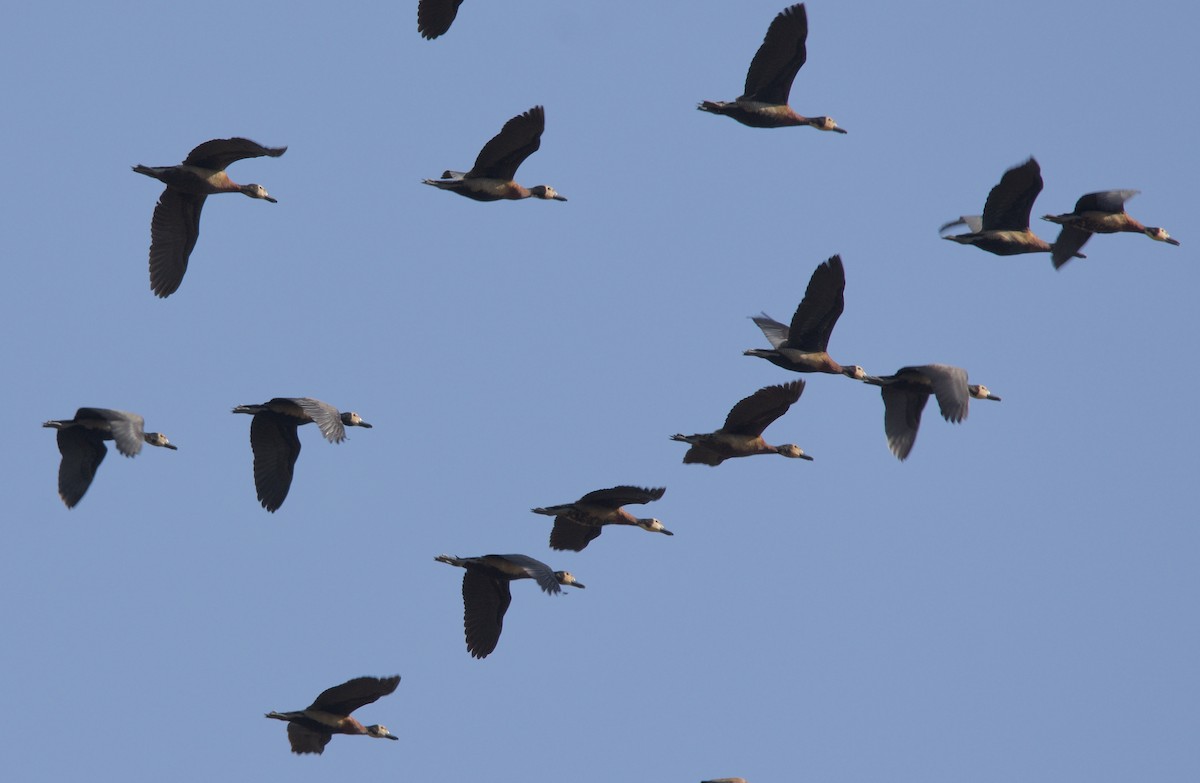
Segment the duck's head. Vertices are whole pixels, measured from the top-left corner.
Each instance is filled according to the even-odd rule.
[[[794,444],[785,444],[776,447],[776,451],[783,456],[791,458],[798,458],[811,461],[814,458],[807,454],[798,446]]]
[[[272,203],[277,203],[277,200],[269,195],[263,186],[256,184],[249,184],[240,186],[240,191],[248,197],[265,200]]]
[[[345,412],[340,415],[342,423],[347,426],[357,426],[367,428],[372,428],[372,425],[364,421],[358,413],[354,412]]]
[[[1180,242],[1169,235],[1166,230],[1160,227],[1145,227],[1145,234],[1153,240],[1165,242],[1175,246],[1179,246]]]
[[[557,193],[552,187],[545,185],[536,185],[530,189],[530,196],[546,200],[556,200],[566,202],[567,198]]]
[[[846,135],[846,130],[838,126],[836,122],[831,117],[825,116],[810,118],[810,122],[811,126],[824,131],[831,131]]]
[[[384,726],[376,724],[365,727],[365,733],[369,736],[379,738],[385,738],[393,740],[398,740],[399,738],[388,731]]]
[[[168,438],[164,433],[152,432],[144,434],[144,440],[149,444],[155,446],[167,448],[173,450],[177,450],[177,446],[169,442]]]
[[[987,387],[982,385],[969,385],[968,390],[971,397],[978,399],[986,399],[996,401],[1001,401],[1000,397],[993,395]]]
[[[560,585],[567,586],[571,586],[583,589],[585,585],[577,581],[575,577],[570,572],[562,571],[555,571],[554,574],[556,580]]]

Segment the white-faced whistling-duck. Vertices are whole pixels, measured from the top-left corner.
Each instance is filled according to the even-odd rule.
[[[762,454],[779,454],[786,457],[813,460],[801,448],[793,444],[771,446],[764,441],[761,434],[770,424],[787,412],[790,406],[798,400],[804,390],[805,382],[798,380],[787,384],[766,387],[743,399],[730,410],[723,427],[712,433],[688,435],[676,434],[670,439],[693,444],[682,460],[686,464],[720,465],[725,459]]]
[[[73,419],[45,421],[43,426],[57,429],[57,441],[62,458],[60,463],[58,484],[60,497],[68,508],[74,507],[84,496],[107,452],[104,440],[113,440],[119,452],[128,457],[136,456],[141,450],[143,442],[173,450],[177,449],[164,434],[155,432],[144,433],[144,418],[138,414],[108,409],[92,408],[79,408]]]
[[[432,40],[446,33],[455,19],[458,8],[464,0],[419,0],[418,9],[418,31],[423,38]]]
[[[254,457],[253,470],[258,499],[264,508],[271,512],[276,511],[286,499],[294,473],[294,467],[301,449],[297,428],[310,422],[316,422],[322,434],[330,443],[339,443],[347,438],[344,426],[373,427],[354,412],[341,413],[330,404],[311,398],[275,398],[258,405],[238,405],[231,412],[253,415],[250,431],[250,439]]]
[[[293,753],[301,754],[310,753],[321,754],[334,734],[360,735],[399,740],[382,725],[365,726],[349,715],[357,709],[395,691],[401,678],[397,675],[385,678],[359,677],[330,688],[321,693],[311,705],[304,710],[282,713],[268,712],[265,717],[288,721],[288,735]]]
[[[775,17],[748,70],[743,95],[731,102],[713,101],[702,101],[697,108],[703,111],[728,116],[747,126],[765,128],[807,125],[822,130],[846,133],[831,117],[805,117],[798,114],[787,104],[794,77],[806,61],[806,40],[808,29],[805,5],[801,3],[786,8]]]
[[[151,289],[157,296],[165,298],[178,290],[186,271],[190,254],[198,239],[200,214],[207,196],[214,193],[239,192],[251,197],[277,203],[262,186],[255,184],[239,185],[231,181],[225,171],[228,165],[239,160],[263,156],[280,157],[288,147],[268,148],[244,138],[210,140],[194,148],[181,165],[161,167],[134,166],[133,170],[159,180],[167,185],[159,199],[152,217],[149,262]]]
[[[860,380],[866,376],[864,370],[857,365],[843,366],[832,359],[827,352],[828,342],[833,329],[844,308],[845,273],[840,255],[834,255],[816,268],[810,279],[804,297],[793,315],[790,327],[772,319],[764,313],[752,318],[772,345],[772,349],[752,349],[744,351],[744,355],[761,357],[782,368],[797,372],[818,372],[843,375]]]
[[[639,527],[647,531],[673,535],[660,521],[654,518],[639,519],[620,507],[626,504],[644,504],[661,498],[665,492],[665,488],[648,489],[631,486],[619,486],[588,493],[575,502],[543,508],[532,508],[533,513],[555,517],[550,539],[550,548],[557,550],[582,551],[591,541],[600,535],[604,525],[626,525]]]
[[[480,152],[472,169],[468,172],[445,171],[440,180],[426,179],[425,184],[448,190],[478,201],[517,200],[533,197],[542,199],[564,201],[568,200],[549,186],[543,185],[526,188],[512,180],[521,163],[540,147],[540,139],[545,127],[544,108],[537,105],[526,112],[507,121],[500,132],[487,143]]]
[[[1059,215],[1045,215],[1042,219],[1062,225],[1059,236],[1053,245],[1052,260],[1055,268],[1059,268],[1072,258],[1094,233],[1117,233],[1121,232],[1142,233],[1154,240],[1178,246],[1180,242],[1169,235],[1165,229],[1158,227],[1147,227],[1125,212],[1124,203],[1141,191],[1133,190],[1112,190],[1086,194],[1077,201],[1073,212]]]
[[[492,554],[475,557],[459,558],[443,554],[435,557],[436,561],[464,568],[462,591],[464,606],[464,629],[467,648],[472,657],[481,659],[487,657],[496,647],[501,633],[504,616],[511,602],[510,581],[529,578],[536,580],[543,591],[549,594],[561,594],[561,585],[585,588],[569,572],[552,570],[548,565],[525,555],[515,554],[502,555]]]
[[[921,414],[931,394],[936,396],[943,418],[955,424],[967,419],[970,398],[1001,401],[984,386],[969,384],[967,370],[949,365],[931,364],[931,365],[903,367],[892,376],[866,376],[864,383],[880,386],[885,409],[885,432],[890,450],[900,460],[906,459],[914,444],[920,423]]]
[[[940,227],[939,232],[963,224],[969,229],[969,233],[946,236],[942,239],[973,245],[993,254],[1004,256],[1038,252],[1052,252],[1054,247],[1035,235],[1029,228],[1030,214],[1034,202],[1044,185],[1038,162],[1032,156],[1025,163],[1007,170],[987,198],[982,216],[963,216]]]

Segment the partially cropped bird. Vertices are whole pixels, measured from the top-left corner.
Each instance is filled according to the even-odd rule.
[[[73,508],[84,496],[107,452],[104,441],[112,439],[121,455],[132,457],[140,453],[143,442],[173,450],[177,449],[164,434],[156,432],[144,433],[144,418],[138,414],[108,409],[86,407],[77,409],[73,419],[45,421],[42,426],[57,429],[57,443],[62,457],[59,470],[58,485],[60,497],[68,508]]]
[[[340,443],[346,439],[345,426],[373,427],[354,412],[342,413],[327,403],[308,397],[302,398],[274,398],[263,404],[238,405],[231,412],[253,415],[250,437],[254,458],[253,469],[257,495],[262,507],[271,512],[277,511],[287,497],[301,446],[297,432],[298,427],[314,421],[325,438],[332,443]]]
[[[734,101],[702,101],[697,108],[710,113],[728,116],[749,127],[770,128],[807,125],[822,130],[845,134],[844,130],[829,116],[807,117],[798,114],[787,104],[794,79],[806,60],[806,42],[808,27],[805,5],[801,3],[786,8],[775,17],[749,67],[743,94]]]
[[[195,147],[181,165],[158,167],[135,165],[133,171],[158,179],[167,186],[160,197],[153,215],[151,227],[152,238],[149,259],[151,289],[157,296],[165,298],[178,289],[186,272],[190,255],[198,239],[200,214],[207,196],[216,193],[239,192],[250,197],[276,203],[263,186],[256,184],[239,185],[231,180],[224,170],[232,163],[243,159],[263,156],[280,157],[288,147],[268,148],[246,138],[214,139]]]
[[[599,536],[606,525],[626,525],[639,527],[647,531],[673,535],[657,518],[638,518],[620,507],[627,504],[643,504],[662,498],[666,488],[649,489],[623,485],[591,492],[572,503],[532,509],[533,513],[556,517],[550,537],[550,548],[558,550],[582,551],[592,540]]]
[[[312,753],[321,754],[334,734],[360,735],[399,740],[382,725],[365,726],[349,714],[395,691],[401,678],[397,675],[385,678],[359,677],[325,690],[304,710],[283,713],[271,711],[265,717],[289,722],[287,730],[292,752],[298,754]]]
[[[970,398],[1000,401],[1000,397],[993,395],[986,386],[969,384],[967,372],[962,368],[941,364],[930,365],[901,367],[895,374],[888,376],[867,376],[863,382],[881,387],[881,393],[885,408],[885,432],[890,450],[900,460],[905,460],[913,447],[920,423],[921,414],[931,394],[936,396],[943,419],[957,424],[967,418]]]
[[[446,33],[455,19],[459,7],[464,0],[419,0],[418,7],[418,31],[423,38],[432,40]]]
[[[790,326],[782,324],[763,313],[752,318],[771,344],[772,349],[752,349],[744,351],[744,355],[761,357],[782,368],[801,373],[818,372],[843,375],[860,380],[866,376],[865,370],[857,365],[844,366],[834,361],[827,352],[828,343],[833,329],[844,309],[845,270],[840,255],[834,255],[816,268],[809,281],[804,297],[793,315]]]
[[[682,460],[686,464],[720,465],[725,459],[762,454],[779,454],[786,457],[813,460],[799,446],[792,444],[772,446],[763,441],[762,433],[770,424],[780,417],[798,400],[804,389],[805,381],[799,380],[787,384],[765,387],[737,403],[730,411],[722,428],[714,432],[690,435],[676,434],[670,439],[693,444]]]
[[[1052,259],[1055,268],[1059,268],[1069,261],[1094,233],[1112,233],[1127,232],[1144,234],[1154,240],[1177,246],[1181,243],[1172,237],[1161,227],[1147,227],[1126,212],[1124,206],[1125,202],[1141,191],[1135,190],[1112,190],[1086,194],[1077,200],[1073,212],[1057,215],[1045,215],[1042,219],[1062,225],[1060,233],[1053,246]]]
[[[527,189],[514,181],[516,171],[526,158],[539,149],[541,136],[545,126],[544,108],[536,106],[505,123],[501,131],[484,146],[471,170],[465,173],[447,170],[440,179],[425,179],[424,184],[451,191],[478,201],[518,200],[532,197],[547,200],[567,201],[551,187],[542,184]]]
[[[464,568],[462,591],[464,606],[464,630],[467,648],[472,657],[481,659],[487,657],[496,648],[502,629],[505,614],[511,602],[510,581],[523,579],[534,579],[545,593],[552,594],[562,593],[560,585],[584,588],[569,572],[552,570],[547,564],[525,555],[515,554],[502,555],[492,554],[482,556],[461,558],[443,554],[435,557],[436,561]]]

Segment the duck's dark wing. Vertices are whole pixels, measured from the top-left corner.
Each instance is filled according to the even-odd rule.
[[[62,456],[58,477],[58,489],[60,497],[68,508],[73,508],[82,498],[90,486],[97,470],[106,455],[107,450],[100,433],[80,427],[67,427],[57,430],[57,443]]]
[[[540,138],[544,129],[544,110],[542,106],[536,106],[525,112],[507,121],[500,132],[487,143],[480,152],[472,169],[466,174],[466,178],[491,178],[505,180],[512,180],[521,163],[540,147]]]
[[[1063,225],[1060,231],[1058,237],[1052,245],[1051,256],[1054,268],[1060,268],[1073,258],[1092,236],[1092,232],[1069,225]]]
[[[907,458],[915,442],[919,427],[921,414],[930,396],[928,391],[901,384],[881,386],[881,394],[885,407],[885,433],[889,448],[896,457],[902,460]]]
[[[665,492],[665,488],[645,488],[624,485],[611,488],[593,491],[583,496],[577,503],[601,506],[614,509],[627,504],[644,504],[661,498]]]
[[[501,634],[504,616],[511,602],[511,596],[509,580],[489,573],[485,570],[468,568],[463,578],[462,591],[464,606],[464,631],[468,651],[474,658],[484,658],[494,650]]]
[[[205,142],[194,148],[188,155],[182,164],[215,170],[223,170],[232,163],[239,160],[263,156],[279,157],[286,152],[287,147],[273,148],[265,147],[248,139],[236,137],[227,139],[216,139]]]
[[[287,730],[292,752],[299,754],[311,753],[321,754],[326,746],[332,738],[332,733],[319,731],[296,722],[289,722]]]
[[[603,528],[598,525],[590,525],[577,523],[565,516],[557,516],[555,520],[550,537],[550,548],[557,550],[582,551],[593,540],[601,534]]]
[[[1006,171],[1001,180],[990,192],[983,211],[983,230],[998,230],[1021,231],[1029,229],[1030,214],[1033,204],[1043,187],[1043,181],[1037,161],[1032,157],[1023,164]]]
[[[454,20],[462,0],[420,0],[418,7],[418,30],[422,37],[428,39],[434,39],[447,32]]]
[[[780,12],[772,22],[762,44],[753,59],[748,71],[742,99],[760,101],[772,104],[787,104],[789,95],[795,76],[806,60],[807,19],[804,4],[796,4]]]
[[[1119,213],[1124,211],[1124,203],[1141,191],[1127,189],[1098,192],[1086,194],[1078,199],[1074,209],[1074,214],[1081,214],[1085,212],[1096,212]]]
[[[740,401],[730,410],[722,429],[733,434],[753,436],[760,436],[770,424],[787,412],[790,406],[798,400],[804,389],[805,383],[802,379],[790,383],[765,387]]]
[[[281,506],[288,494],[294,473],[294,467],[301,449],[301,444],[298,437],[296,419],[277,413],[266,411],[255,414],[252,419],[250,436],[254,460],[254,478],[258,498],[265,509],[274,513]]]
[[[811,277],[804,297],[794,314],[788,332],[787,347],[805,351],[825,351],[832,331],[844,309],[845,271],[840,255],[834,255],[818,266]]]
[[[163,191],[153,213],[151,228],[151,244],[149,256],[150,285],[153,292],[162,299],[169,296],[179,288],[187,268],[189,257],[195,246],[198,238],[200,214],[206,198],[205,194],[187,193],[168,187]]]
[[[359,677],[323,691],[307,709],[324,711],[338,715],[349,715],[357,709],[395,691],[400,681],[400,675],[385,678],[369,677]]]

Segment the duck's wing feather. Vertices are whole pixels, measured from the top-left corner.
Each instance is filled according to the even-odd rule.
[[[545,123],[543,106],[536,106],[525,112],[507,121],[500,132],[487,143],[480,152],[472,169],[467,173],[466,178],[490,178],[504,180],[512,180],[523,161],[540,147],[540,140]]]
[[[1001,180],[990,192],[985,204],[982,219],[982,230],[998,230],[1019,231],[1028,230],[1030,214],[1033,204],[1043,187],[1043,181],[1037,161],[1031,157],[1025,163],[1010,169],[1002,176]]]
[[[318,710],[340,715],[349,715],[359,708],[395,691],[401,679],[399,675],[384,678],[372,677],[358,677],[336,686],[327,689],[320,694],[308,708],[310,710]]]
[[[644,504],[661,498],[665,492],[665,488],[645,488],[624,485],[606,489],[598,490],[586,494],[577,502],[581,504],[595,505],[610,508],[616,508],[628,504]]]
[[[740,435],[760,436],[770,424],[787,412],[790,406],[797,401],[803,392],[805,383],[802,379],[790,383],[765,387],[740,401],[731,409],[722,428],[727,432]]]
[[[796,4],[780,12],[773,20],[760,47],[756,53],[748,70],[742,99],[759,101],[771,104],[787,104],[793,81],[806,59],[807,18],[804,4]]]
[[[811,276],[805,295],[794,314],[788,332],[787,347],[805,351],[825,351],[832,331],[844,309],[845,270],[840,255],[834,255],[818,266]]]
[[[239,160],[263,156],[278,157],[285,153],[288,147],[269,148],[245,138],[236,137],[225,139],[216,139],[205,142],[194,148],[183,162],[184,164],[218,171]]]

